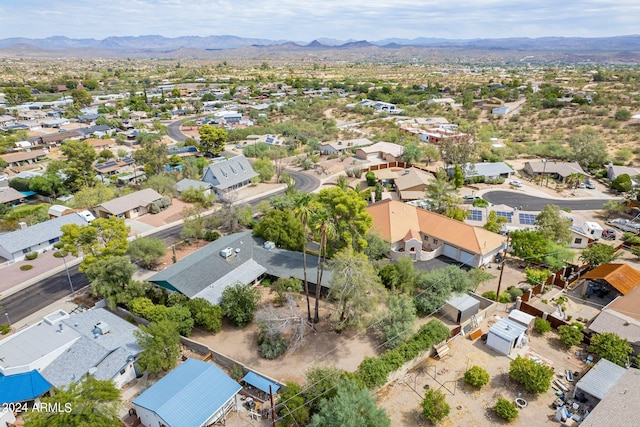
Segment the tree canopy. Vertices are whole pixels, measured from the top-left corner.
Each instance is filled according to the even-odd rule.
[[[163,320],[159,322],[153,322],[146,326],[140,326],[134,333],[142,350],[138,362],[139,366],[153,375],[160,373],[169,371],[175,367],[180,353],[180,336],[174,323],[168,320]]]
[[[543,209],[536,217],[536,222],[537,230],[547,239],[560,244],[568,244],[571,239],[571,231],[569,228],[572,224],[571,220],[562,216],[559,208],[557,205],[547,204]]]
[[[224,149],[227,137],[227,133],[224,129],[206,124],[204,124],[198,129],[200,137],[200,146],[202,151],[207,152],[217,158]]]
[[[40,411],[32,410],[25,413],[25,427],[57,427],[80,426],[115,427],[120,427],[122,423],[119,418],[119,412],[121,408],[121,400],[120,393],[111,380],[98,380],[89,375],[84,378],[65,387],[56,388],[51,395],[40,398],[40,403],[50,407],[56,407],[61,409],[52,411]]]
[[[614,333],[606,332],[607,333],[596,334],[592,337],[590,342],[589,351],[599,357],[624,367],[628,366],[630,362],[630,358],[633,353],[633,348],[626,339],[620,337]]]
[[[255,311],[260,300],[260,295],[258,290],[250,284],[245,285],[239,282],[234,285],[226,288],[223,292],[221,299],[220,306],[224,315],[230,319],[233,324],[241,327],[245,326],[253,320]]]
[[[584,249],[579,259],[586,264],[588,264],[593,267],[612,262],[622,254],[616,251],[616,247],[602,243],[596,242],[589,247]]]

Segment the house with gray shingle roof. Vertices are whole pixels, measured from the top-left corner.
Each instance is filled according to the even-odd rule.
[[[238,189],[250,184],[252,179],[258,176],[244,155],[240,155],[211,164],[205,169],[202,181],[212,184],[214,190],[218,196],[222,197],[231,191]]]
[[[210,194],[212,189],[213,189],[213,185],[207,182],[184,178],[176,183],[176,189],[179,195],[186,190],[190,188],[199,189],[203,190],[205,195]]]
[[[122,218],[134,218],[146,214],[149,210],[151,204],[156,201],[164,197],[152,189],[144,189],[109,201],[96,206],[92,209],[97,217],[107,218],[111,216],[116,216]]]
[[[264,275],[286,278],[294,277],[303,280],[304,276],[302,253],[273,247],[262,239],[252,236],[250,231],[224,236],[182,259],[175,264],[149,278],[148,281],[171,291],[179,292],[190,298],[202,297],[214,304],[218,304],[223,291],[238,282],[245,284],[257,283]],[[307,256],[307,278],[310,290],[314,291],[318,262],[317,257]],[[322,286],[327,288],[333,274],[326,269],[323,274]]]
[[[23,260],[26,254],[33,252],[41,252],[52,249],[54,244],[59,241],[62,235],[61,226],[68,224],[88,225],[88,221],[84,216],[77,213],[63,216],[56,218],[21,229],[0,235],[0,257],[16,262]]]
[[[134,332],[138,328],[103,308],[95,308],[74,314],[70,314],[62,310],[57,311],[46,316],[40,321],[0,341],[0,374],[6,378],[37,372],[53,387],[65,386],[78,381],[89,374],[100,380],[113,380],[118,389],[136,377],[134,362],[142,350],[138,344]]]

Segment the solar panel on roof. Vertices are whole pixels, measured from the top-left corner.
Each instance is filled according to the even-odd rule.
[[[482,221],[483,216],[481,210],[470,210],[470,215],[469,219],[475,221]]]
[[[500,211],[495,211],[497,216],[507,218],[509,224],[510,222],[511,224],[513,214],[512,212]]]
[[[536,220],[536,215],[532,214],[521,213],[520,212],[519,217],[520,224],[527,225],[534,225]]]

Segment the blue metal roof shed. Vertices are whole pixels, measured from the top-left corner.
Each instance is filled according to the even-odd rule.
[[[235,397],[242,388],[239,384],[214,365],[194,359],[188,359],[139,396],[132,402],[143,425],[148,426],[156,426],[162,424],[171,427],[191,426],[195,427],[209,425],[223,418],[227,411],[236,405]]]
[[[251,371],[241,380],[267,394],[271,393],[269,387],[271,386],[272,393],[276,393],[281,386]]]
[[[35,399],[51,389],[52,386],[35,370],[24,373],[6,376],[0,373],[0,404],[27,401]]]

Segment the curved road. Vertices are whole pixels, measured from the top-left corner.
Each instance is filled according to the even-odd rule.
[[[510,191],[490,191],[483,194],[482,198],[493,204],[504,204],[513,207],[517,207],[527,211],[541,211],[546,205],[551,204],[559,206],[559,208],[569,208],[572,210],[600,210],[605,202],[610,201],[610,199],[589,199],[585,200],[573,199],[552,199],[537,197]]]
[[[178,120],[180,121],[175,121],[171,123],[167,126],[168,130],[168,134],[170,138],[171,138],[177,142],[181,142],[186,140],[187,136],[180,131],[180,128],[182,124],[182,121]]]

